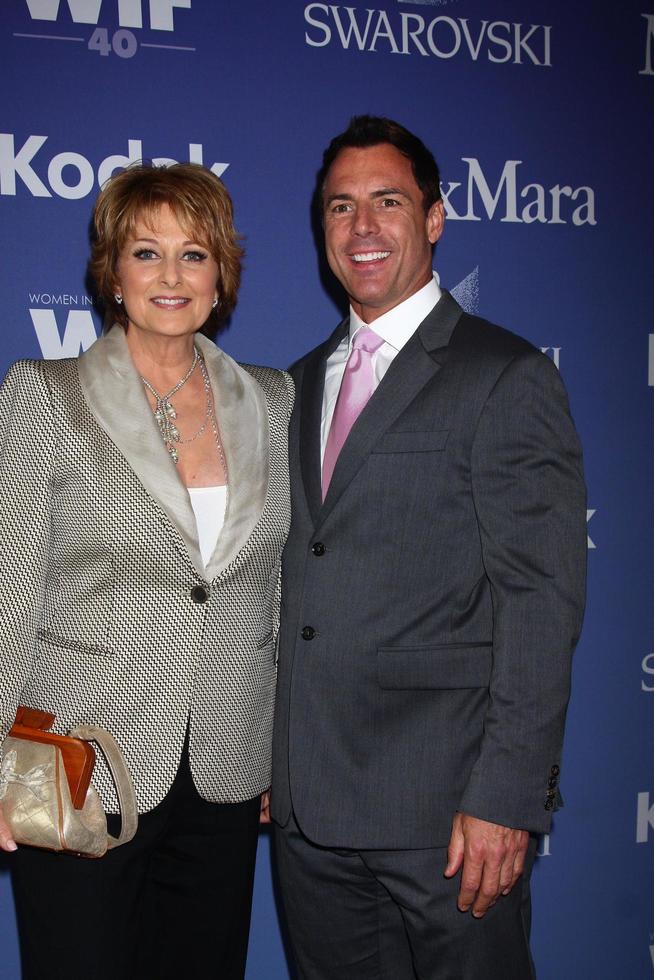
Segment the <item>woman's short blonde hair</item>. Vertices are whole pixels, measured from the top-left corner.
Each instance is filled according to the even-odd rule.
[[[90,265],[90,272],[97,286],[99,296],[111,318],[126,328],[128,320],[124,307],[115,301],[118,259],[125,243],[133,233],[138,219],[156,229],[157,214],[163,204],[167,204],[189,238],[208,249],[219,268],[217,284],[218,303],[202,330],[211,333],[228,318],[235,305],[240,282],[242,250],[239,244],[240,237],[234,228],[232,201],[221,180],[206,168],[198,164],[182,163],[159,167],[147,162],[139,162],[128,167],[106,182],[96,202],[94,213],[94,233]]]

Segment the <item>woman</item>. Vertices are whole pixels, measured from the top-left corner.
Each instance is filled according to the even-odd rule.
[[[113,325],[79,360],[17,362],[10,370],[0,392],[0,542],[0,658],[2,739],[20,703],[56,713],[56,730],[64,733],[78,723],[95,723],[111,731],[122,749],[135,784],[140,818],[136,839],[95,861],[19,847],[11,860],[25,978],[100,978],[242,977],[245,963],[260,799],[269,786],[280,558],[290,519],[285,439],[293,395],[289,376],[269,368],[241,367],[204,336],[230,314],[236,300],[241,258],[228,194],[219,179],[199,165],[184,164],[158,169],[143,163],[112,177],[97,200],[91,269]],[[108,813],[118,810],[108,771],[99,757],[93,779]],[[0,846],[16,850],[3,820]]]

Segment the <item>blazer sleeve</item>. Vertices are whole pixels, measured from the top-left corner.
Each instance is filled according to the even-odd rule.
[[[512,359],[497,381],[480,415],[472,451],[473,493],[485,570],[490,585],[493,614],[493,662],[490,686],[490,700],[480,752],[458,809],[498,824],[546,833],[559,800],[558,785],[564,725],[570,690],[571,660],[583,619],[587,547],[586,500],[581,451],[561,377],[550,360],[533,349]]]
[[[50,531],[51,491],[55,449],[54,423],[50,397],[41,362],[20,361],[11,367],[0,389],[0,553],[2,565],[0,580],[0,740],[4,739],[13,721],[20,694],[33,663],[37,630],[43,606],[48,559]]]
[[[281,559],[275,585],[275,589],[273,599],[273,634],[275,645],[275,662],[277,665],[279,650],[278,646],[279,640],[281,598],[282,592],[282,578]],[[286,418],[287,425],[289,424],[293,409],[295,400],[295,385],[291,374],[285,371],[280,372],[285,386]]]
[[[287,405],[287,420],[290,420],[294,405],[295,399],[295,386],[294,381],[290,373],[286,371],[281,372],[285,384]]]

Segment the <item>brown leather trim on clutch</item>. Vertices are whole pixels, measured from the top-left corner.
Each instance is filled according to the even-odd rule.
[[[10,737],[51,744],[60,749],[74,809],[82,810],[85,802],[95,763],[95,751],[89,743],[74,737],[58,735],[48,731],[55,719],[54,715],[40,710],[19,706],[17,710],[15,722],[9,733]]]

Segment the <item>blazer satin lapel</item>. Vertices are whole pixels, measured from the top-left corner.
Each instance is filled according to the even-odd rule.
[[[307,503],[314,522],[317,523],[322,506],[321,453],[321,424],[326,362],[347,332],[349,325],[349,317],[342,321],[327,341],[312,353],[303,367],[301,402],[298,408],[300,412],[300,460]]]
[[[202,335],[197,335],[196,342],[204,357],[211,382],[218,424],[226,462],[228,481],[228,502],[224,525],[213,554],[207,566],[206,577],[210,581],[219,575],[241,550],[252,533],[263,512],[269,484],[269,424],[267,404],[263,391],[254,378],[214,344]]]
[[[79,375],[85,398],[94,417],[123,455],[147,491],[166,514],[180,534],[190,559],[199,575],[210,581],[222,572],[241,549],[261,516],[267,492],[269,476],[269,429],[265,395],[253,378],[203,335],[196,335],[196,343],[204,356],[211,383],[229,482],[227,514],[215,550],[206,568],[200,554],[196,522],[189,496],[163,444],[159,430],[130,356],[122,329],[115,326],[79,358]]]
[[[330,512],[340,496],[363,464],[374,444],[402,413],[420,391],[440,370],[446,356],[446,347],[456,324],[463,311],[449,293],[443,291],[442,297],[392,363],[382,381],[354,425],[339,456],[320,517],[322,522]]]
[[[189,496],[178,476],[173,462],[164,446],[159,429],[146,397],[142,383],[129,354],[123,328],[114,325],[108,333],[100,337],[78,360],[79,378],[86,402],[95,419],[125,458],[140,481],[180,533],[189,556],[197,571],[204,577],[204,566],[199,549],[196,523]]]

